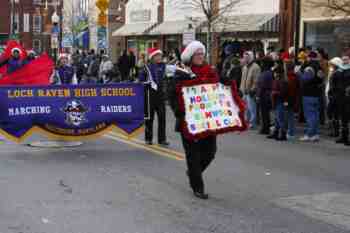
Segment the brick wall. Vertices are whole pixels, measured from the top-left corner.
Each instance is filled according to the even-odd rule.
[[[9,1],[2,1],[0,9],[1,20],[0,21],[0,33],[2,34],[4,33],[9,34],[10,32],[10,22],[11,24],[10,10],[11,8],[9,3],[11,2]]]

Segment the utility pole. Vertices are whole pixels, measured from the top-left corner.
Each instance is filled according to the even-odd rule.
[[[297,56],[299,52],[300,46],[300,31],[301,13],[301,0],[294,0],[294,14],[295,20],[294,18],[295,34],[294,42],[295,52],[295,57],[297,63]]]

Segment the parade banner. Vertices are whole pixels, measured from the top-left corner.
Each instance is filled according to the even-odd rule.
[[[40,86],[0,87],[0,133],[8,138],[18,142],[22,141],[34,132],[39,131],[58,138],[72,140],[77,140],[86,137],[98,136],[106,133],[116,127],[127,135],[131,135],[140,129],[144,121],[144,89],[142,84],[115,84],[99,86],[95,85],[68,86]]]
[[[247,129],[247,125],[244,116],[245,106],[241,99],[238,95],[235,83],[227,85],[217,82],[205,83],[195,80],[191,80],[186,82],[184,82],[177,88],[181,90],[180,100],[180,104],[185,114],[185,119],[182,130],[187,138],[195,140],[206,137],[209,135],[215,135],[238,131],[243,131]]]

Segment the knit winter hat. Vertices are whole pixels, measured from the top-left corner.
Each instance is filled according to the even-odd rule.
[[[197,41],[193,41],[189,44],[188,44],[184,51],[183,51],[181,55],[181,59],[183,63],[187,63],[191,62],[191,60],[193,56],[197,50],[202,50],[203,53],[206,53],[206,49],[204,45],[201,42]]]
[[[149,59],[152,59],[155,55],[162,54],[164,53],[160,50],[156,48],[149,48],[148,51],[148,55]]]

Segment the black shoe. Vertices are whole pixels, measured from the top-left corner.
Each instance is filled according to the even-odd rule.
[[[163,142],[159,142],[159,145],[164,146],[168,146],[171,144],[169,142],[165,141]]]
[[[270,135],[270,132],[267,130],[260,130],[259,133],[261,135]]]
[[[277,141],[287,141],[287,138],[286,133],[282,133],[282,135],[277,138]]]
[[[346,143],[346,142],[344,138],[341,138],[337,140],[336,141],[337,144],[342,144]]]
[[[194,191],[194,196],[200,199],[206,200],[209,199],[209,195],[203,192],[200,192]]]
[[[278,138],[278,132],[274,132],[274,133],[266,137],[269,139],[273,139],[277,140]]]
[[[146,144],[149,145],[153,145],[153,142],[148,140],[146,140]]]

